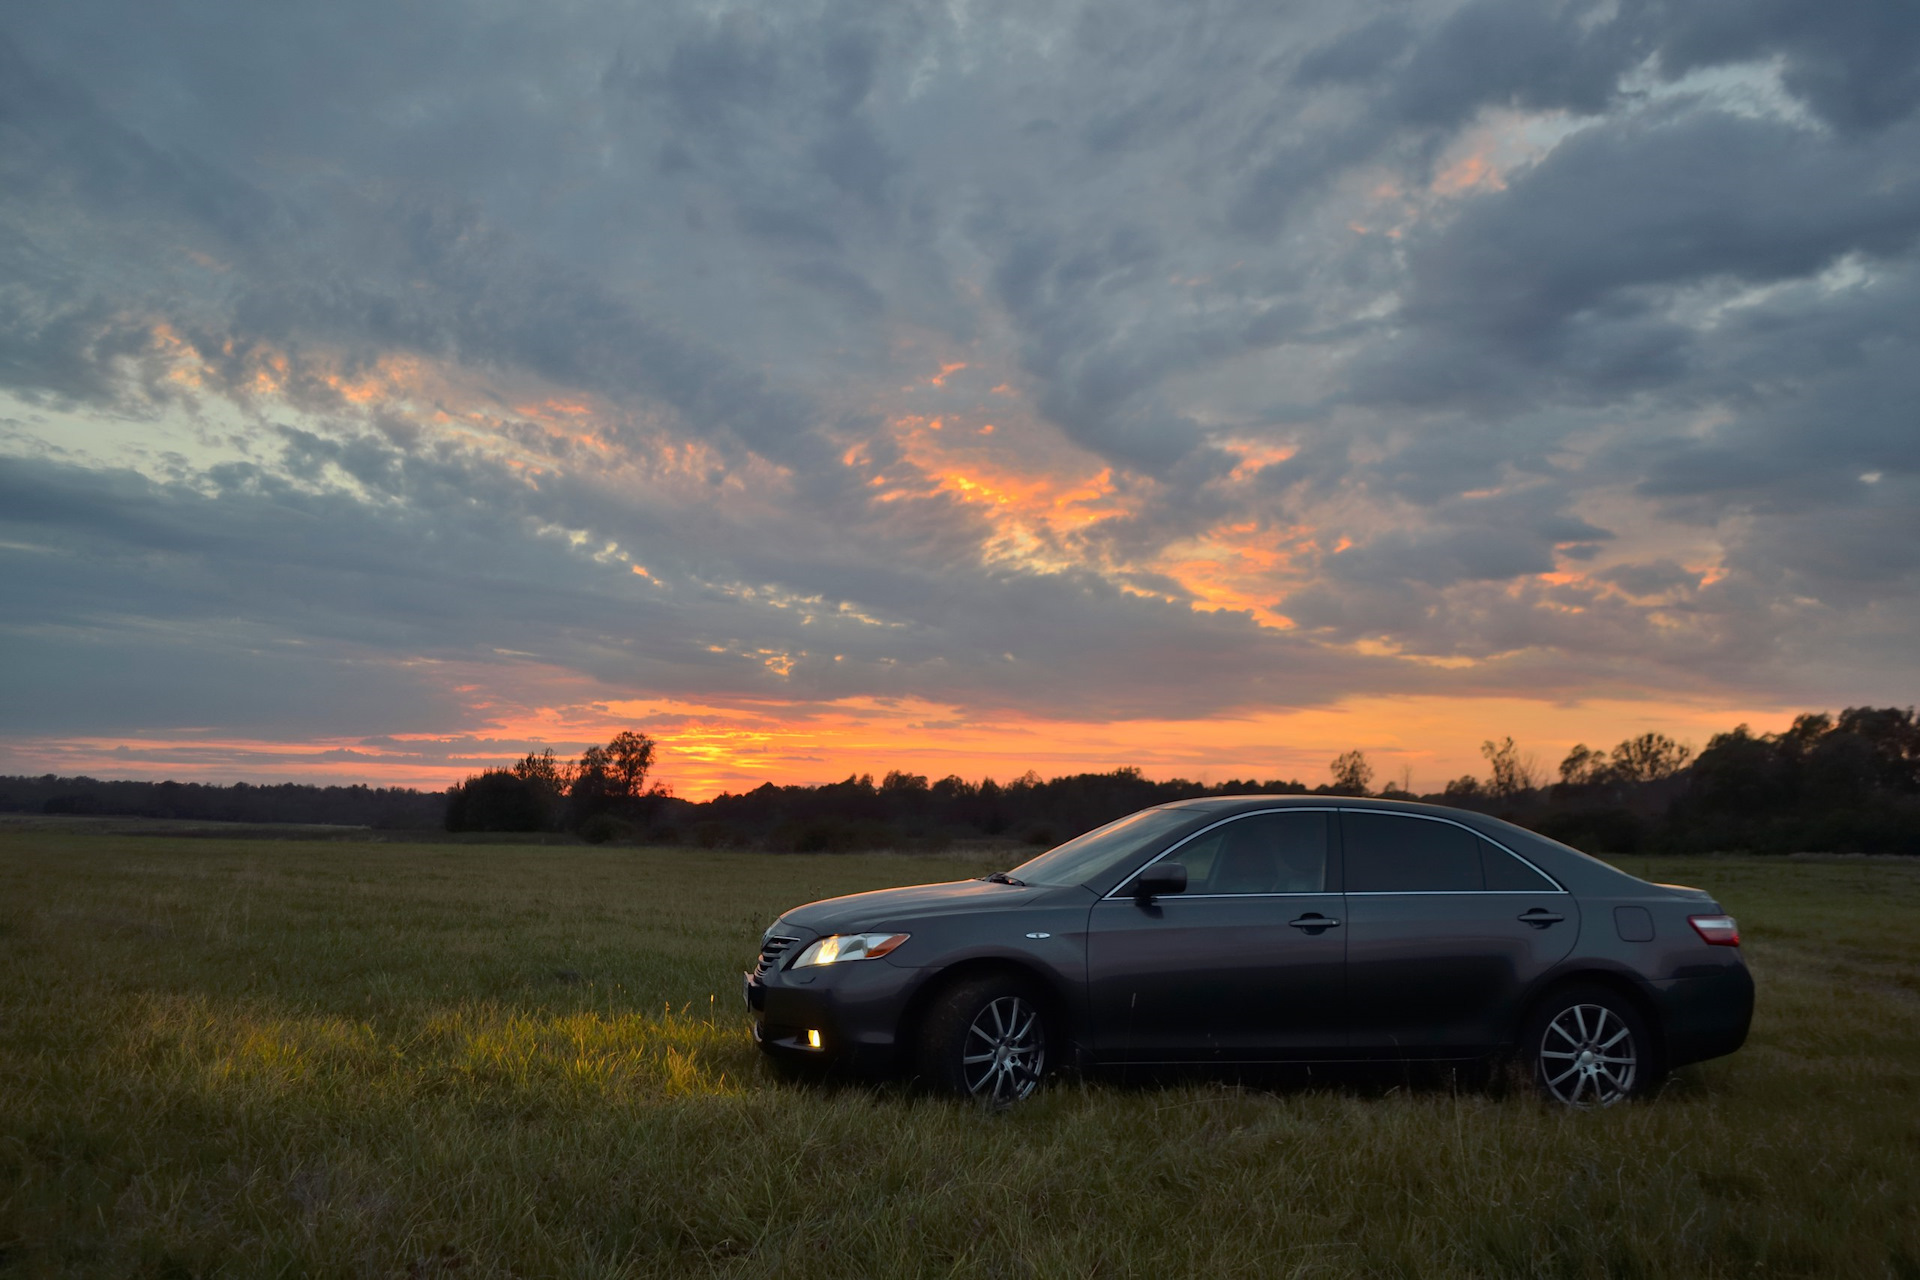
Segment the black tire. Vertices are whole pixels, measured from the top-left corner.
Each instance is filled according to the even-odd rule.
[[[1518,1050],[1532,1083],[1548,1101],[1583,1109],[1601,1108],[1651,1093],[1664,1074],[1649,1026],[1633,1003],[1608,987],[1584,984],[1555,991],[1531,1014],[1522,1032]]]
[[[961,981],[934,998],[922,1022],[918,1044],[919,1077],[935,1090],[997,1106],[1009,1105],[1030,1096],[1046,1076],[1053,1039],[1044,1001],[1034,983],[1009,973]]]

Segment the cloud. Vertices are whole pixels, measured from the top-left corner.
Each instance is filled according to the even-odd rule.
[[[755,705],[802,719],[867,698],[924,703],[914,723],[1228,715],[1377,695],[1717,697],[1742,707],[1788,695],[1887,697],[1913,601],[1916,355],[1915,23],[1900,5],[1846,4],[1820,17],[1779,2],[1237,6],[596,5],[524,16],[440,3],[171,11],[114,0],[11,13],[0,28],[0,573],[10,604],[0,705],[49,733],[212,725],[257,734],[491,734],[503,724],[590,725],[594,705]]]

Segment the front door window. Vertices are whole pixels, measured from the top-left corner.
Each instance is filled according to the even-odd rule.
[[[1188,889],[1141,905],[1121,890],[1093,907],[1089,935],[1089,985],[1096,1039],[1103,1056],[1126,1061],[1254,1060],[1338,1055],[1345,1047],[1344,943],[1340,894],[1330,888],[1338,863],[1330,854],[1332,813],[1324,810],[1290,810],[1248,815],[1206,829],[1163,856],[1188,868]],[[1296,926],[1293,922],[1314,919],[1331,923]]]

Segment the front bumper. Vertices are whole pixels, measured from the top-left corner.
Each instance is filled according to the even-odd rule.
[[[762,1052],[796,1062],[830,1063],[878,1075],[895,1068],[901,1047],[897,1038],[910,1000],[923,972],[893,965],[884,959],[858,961],[795,972],[779,969],[743,975],[743,997],[757,1015],[752,1032]],[[818,1035],[818,1048],[810,1044],[810,1032]]]

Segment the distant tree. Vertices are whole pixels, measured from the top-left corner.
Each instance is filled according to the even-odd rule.
[[[1521,755],[1512,737],[1508,736],[1498,743],[1489,740],[1482,743],[1481,753],[1489,761],[1491,776],[1487,789],[1489,793],[1498,798],[1509,798],[1534,789],[1539,785],[1539,771],[1532,758]]]
[[[1728,732],[1714,735],[1693,765],[1690,788],[1698,805],[1710,812],[1758,813],[1789,800],[1790,784],[1777,742],[1767,736],[1756,736],[1745,723]]]
[[[1839,716],[1831,736],[1855,739],[1866,748],[1865,756],[1870,759],[1873,785],[1885,791],[1907,793],[1920,792],[1920,723],[1913,708],[1862,708],[1847,708]]]
[[[949,775],[932,784],[931,791],[936,798],[944,801],[965,800],[980,794],[981,790],[958,775]]]
[[[605,747],[593,746],[585,750],[572,770],[572,779],[568,795],[568,824],[576,829],[594,816],[606,811],[616,799],[609,754]]]
[[[1484,794],[1484,790],[1479,779],[1472,775],[1464,775],[1446,783],[1442,794],[1448,801],[1469,802],[1481,798]]]
[[[647,789],[646,778],[656,756],[656,744],[646,735],[629,730],[619,733],[604,747],[588,747],[573,768],[566,815],[571,828],[584,831],[591,822],[604,831],[607,819],[638,820],[653,802],[665,797],[664,788]]]
[[[646,794],[645,781],[656,756],[656,744],[646,735],[627,730],[616,735],[604,750],[610,793],[623,800],[637,800]]]
[[[1608,767],[1614,778],[1627,783],[1643,783],[1661,781],[1674,776],[1683,770],[1692,756],[1692,749],[1662,734],[1649,732],[1620,743],[1613,749]]]
[[[1332,791],[1337,794],[1356,796],[1366,796],[1375,772],[1361,750],[1350,750],[1335,757],[1329,766],[1332,779]]]
[[[1562,761],[1559,767],[1560,782],[1563,787],[1579,787],[1595,785],[1606,780],[1609,772],[1609,763],[1605,752],[1588,748],[1583,742],[1576,745]]]
[[[511,771],[522,779],[539,784],[558,794],[564,794],[571,782],[572,769],[570,765],[557,760],[551,747],[537,754],[529,753],[513,766]]]
[[[532,832],[546,829],[553,814],[548,799],[539,786],[510,770],[489,769],[467,779],[449,792],[445,824],[448,831],[485,831]]]

